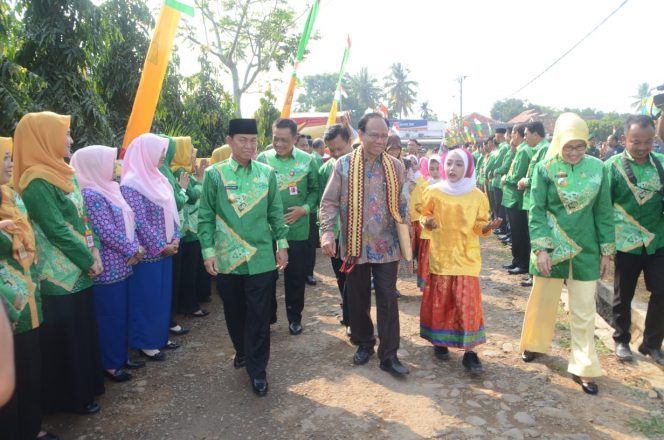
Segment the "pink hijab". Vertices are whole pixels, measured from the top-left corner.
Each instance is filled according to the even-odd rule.
[[[430,178],[429,177],[429,173],[428,166],[429,158],[425,156],[419,159],[419,167],[420,175],[426,179]]]
[[[441,165],[442,168],[441,173],[442,181],[433,186],[447,194],[454,195],[463,195],[473,190],[476,186],[476,182],[474,162],[471,154],[466,148],[458,148],[451,150],[443,155]],[[463,178],[456,182],[452,182],[448,180],[444,167],[448,157],[457,157],[463,160],[465,170]]]
[[[129,144],[124,157],[121,185],[129,187],[137,191],[153,203],[161,207],[164,212],[166,235],[167,241],[171,241],[174,234],[174,223],[179,224],[179,217],[172,188],[168,180],[158,169],[160,158],[168,147],[168,139],[150,133],[146,133],[139,136]]]
[[[89,188],[99,193],[111,203],[122,210],[126,235],[129,241],[133,241],[135,234],[135,226],[134,213],[123,197],[120,190],[119,184],[113,180],[115,169],[115,160],[117,156],[117,149],[105,146],[95,145],[77,150],[73,155],[70,162],[71,166],[75,169],[77,180],[81,188]]]

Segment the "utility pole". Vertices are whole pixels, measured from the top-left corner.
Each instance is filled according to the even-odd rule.
[[[460,107],[459,115],[460,121],[461,127],[460,125],[460,130],[463,131],[463,81],[469,76],[465,75],[462,75],[456,79],[459,83],[459,109]]]

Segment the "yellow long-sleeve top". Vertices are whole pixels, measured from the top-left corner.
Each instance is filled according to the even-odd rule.
[[[416,181],[416,185],[411,194],[410,202],[409,207],[409,217],[413,222],[420,218],[423,199],[424,192],[429,185],[428,180],[421,175]],[[420,239],[430,239],[430,232],[423,228],[421,232]]]
[[[477,188],[463,195],[453,196],[442,192],[434,186],[424,190],[420,220],[424,231],[424,224],[428,218],[433,217],[438,227],[430,231],[430,245],[429,268],[430,273],[438,275],[452,275],[479,276],[481,268],[481,260],[479,236],[488,237],[492,231],[482,232],[482,228],[488,223],[489,205],[486,196]]]

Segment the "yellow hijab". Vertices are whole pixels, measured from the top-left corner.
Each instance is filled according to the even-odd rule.
[[[180,168],[184,168],[187,172],[192,173],[192,158],[193,146],[191,137],[174,137],[176,144],[176,151],[170,166],[171,170],[174,172]]]
[[[67,193],[74,192],[73,176],[75,170],[64,161],[66,153],[65,141],[70,122],[70,116],[57,114],[52,112],[41,112],[37,113],[29,113],[22,117],[17,126],[14,137],[14,185],[19,194],[35,179],[43,179]]]
[[[589,130],[586,122],[576,114],[567,112],[560,115],[556,121],[552,140],[545,157],[547,159],[561,154],[563,147],[569,142],[575,140],[583,140],[587,146],[588,142]]]
[[[227,144],[217,148],[213,152],[211,156],[211,164],[217,163],[227,159],[231,156],[232,151],[229,145]]]

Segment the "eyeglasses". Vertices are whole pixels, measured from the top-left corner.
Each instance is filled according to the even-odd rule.
[[[580,144],[576,145],[566,145],[563,147],[563,151],[568,152],[576,152],[580,153],[585,151],[587,147],[585,144]]]
[[[377,140],[385,141],[389,138],[389,134],[369,133],[365,133],[365,136],[369,139],[373,141],[379,141]]]

